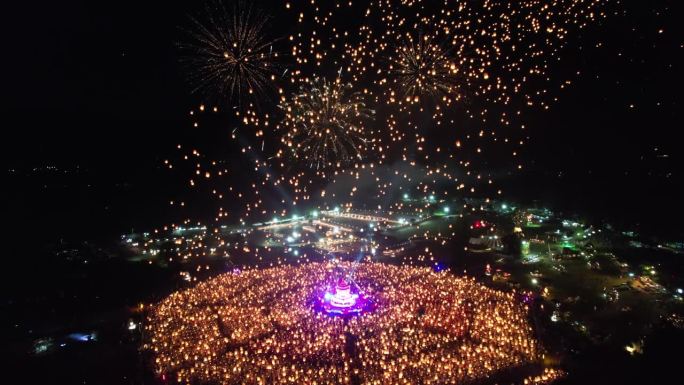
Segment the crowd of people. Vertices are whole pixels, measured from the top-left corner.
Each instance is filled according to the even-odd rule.
[[[188,289],[174,293],[153,308],[148,317],[145,348],[153,353],[155,369],[161,375],[170,376],[180,383],[303,384],[407,384],[411,383],[434,384],[462,383],[484,378],[498,371],[538,361],[540,352],[527,318],[529,309],[512,294],[490,289],[469,278],[423,268],[374,263],[342,266],[366,297],[374,302],[373,310],[353,317],[331,316],[317,310],[314,303],[339,274],[340,266],[332,263],[310,263],[300,265],[238,271],[224,274]]]

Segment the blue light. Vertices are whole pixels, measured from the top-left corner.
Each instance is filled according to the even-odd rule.
[[[92,334],[76,333],[72,333],[68,335],[69,338],[73,340],[83,342],[87,342],[95,339],[95,336]]]

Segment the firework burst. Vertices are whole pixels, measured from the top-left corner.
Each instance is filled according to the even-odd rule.
[[[316,78],[303,84],[298,92],[289,100],[284,100],[280,106],[285,113],[283,128],[287,130],[282,140],[295,158],[305,160],[309,167],[319,169],[345,165],[362,158],[368,140],[363,123],[374,115],[374,111],[367,107],[361,92],[354,91],[351,83],[343,83],[338,79],[332,84],[320,78]]]
[[[438,43],[429,35],[422,35],[415,39],[408,34],[404,40],[404,44],[397,48],[393,56],[389,57],[390,64],[388,72],[392,78],[392,82],[396,91],[392,89],[392,97],[398,92],[399,100],[408,103],[417,103],[423,95],[436,99],[440,98],[443,102],[448,103],[458,98],[458,79],[459,69],[457,65],[449,56],[448,50]]]
[[[581,37],[583,31],[622,11],[605,0],[536,0],[475,2],[466,0],[375,0],[362,7],[355,2],[284,2],[275,27],[285,27],[280,32],[287,40],[277,42],[282,58],[273,82],[274,55],[263,37],[258,45],[263,55],[250,56],[264,62],[261,76],[251,88],[230,72],[216,71],[230,66],[217,62],[233,51],[232,44],[225,48],[225,36],[261,36],[261,31],[272,27],[250,12],[210,12],[209,22],[193,23],[193,42],[186,58],[199,89],[216,94],[245,94],[267,87],[278,91],[278,104],[260,97],[256,107],[254,98],[234,109],[220,109],[228,119],[220,118],[222,127],[229,124],[230,151],[209,159],[212,148],[183,147],[173,165],[174,172],[189,171],[188,179],[194,191],[210,191],[220,204],[216,221],[234,220],[245,223],[295,214],[304,205],[356,205],[373,199],[383,206],[394,197],[407,191],[447,198],[469,195],[490,197],[501,194],[492,169],[525,169],[522,154],[529,141],[526,112],[550,108],[579,74],[572,66],[557,66],[569,52],[565,45],[576,37],[575,47],[592,47],[594,39]],[[214,105],[190,111],[191,127],[215,127]],[[414,203],[412,209],[421,214],[430,203]],[[243,204],[228,214],[226,200]],[[333,80],[336,72],[354,87]],[[245,163],[233,166],[240,153]],[[252,35],[245,32],[247,24],[254,26]],[[397,202],[395,209],[406,208],[404,202]],[[171,203],[183,207],[179,196]],[[196,148],[203,157],[188,153]],[[375,123],[367,123],[371,114]],[[314,79],[318,75],[329,80]]]
[[[274,60],[278,54],[272,51],[274,41],[267,39],[264,33],[264,27],[268,20],[266,16],[241,2],[236,3],[230,10],[220,2],[208,3],[205,22],[191,17],[192,24],[188,31],[188,40],[180,43],[181,61],[187,69],[189,81],[193,87],[193,92],[201,93],[205,97],[225,101],[240,100],[252,94],[264,95],[274,77]]]

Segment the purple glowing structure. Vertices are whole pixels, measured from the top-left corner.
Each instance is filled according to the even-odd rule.
[[[359,292],[352,292],[351,286],[345,279],[340,278],[333,290],[326,290],[322,298],[320,298],[320,309],[324,312],[331,315],[355,315],[369,309],[373,305]]]

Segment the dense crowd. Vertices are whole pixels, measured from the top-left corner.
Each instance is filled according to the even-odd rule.
[[[429,269],[373,263],[361,263],[353,269],[354,280],[366,296],[374,302],[374,310],[351,318],[334,317],[316,310],[314,303],[339,273],[340,266],[329,263],[312,263],[302,265],[248,270],[224,274],[189,289],[174,293],[156,306],[149,315],[145,348],[153,352],[156,371],[182,383],[301,384],[323,384],[360,382],[366,384],[434,384],[461,383],[483,378],[500,370],[532,362],[538,359],[538,347],[527,319],[528,310],[514,295],[487,288],[471,279]],[[343,266],[348,273],[352,266]]]

